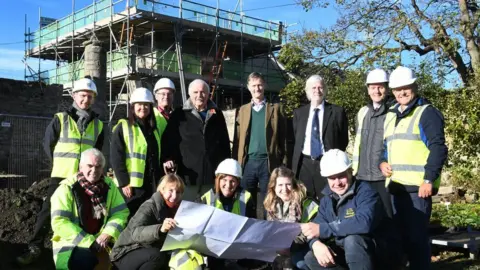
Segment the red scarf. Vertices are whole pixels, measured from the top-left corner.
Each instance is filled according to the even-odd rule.
[[[107,215],[106,206],[106,202],[108,190],[108,187],[104,181],[103,175],[96,183],[92,183],[85,179],[83,173],[79,172],[77,175],[77,179],[80,185],[84,190],[89,197],[92,203],[93,209],[93,215],[95,219],[101,219],[102,217]]]
[[[169,120],[170,112],[165,110],[162,108],[158,106],[159,107],[157,107],[159,111],[166,120]]]

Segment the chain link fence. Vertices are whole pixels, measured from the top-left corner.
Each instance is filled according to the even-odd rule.
[[[27,188],[36,181],[49,177],[51,168],[51,164],[43,150],[43,139],[46,128],[50,122],[52,118],[18,115],[0,114],[0,188]]]

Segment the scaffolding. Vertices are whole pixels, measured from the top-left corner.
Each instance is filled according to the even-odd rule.
[[[112,121],[118,105],[127,104],[130,93],[136,86],[137,81],[148,81],[152,84],[154,78],[162,76],[179,79],[182,101],[186,99],[185,80],[201,78],[208,82],[207,72],[209,63],[216,61],[210,56],[214,47],[218,52],[219,40],[231,39],[230,44],[238,44],[233,48],[240,52],[240,59],[224,61],[221,78],[214,83],[228,87],[240,88],[241,103],[243,104],[245,74],[255,70],[266,74],[267,84],[284,83],[284,74],[276,75],[269,67],[269,62],[260,66],[254,65],[259,54],[269,59],[273,56],[273,51],[282,43],[283,24],[246,16],[243,12],[243,0],[238,0],[234,12],[220,9],[218,0],[216,8],[186,0],[178,0],[177,4],[168,3],[164,0],[93,0],[92,4],[75,11],[75,0],[72,0],[72,12],[67,16],[42,27],[32,33],[25,25],[25,80],[38,80],[50,84],[64,84],[64,95],[69,95],[74,81],[84,76],[84,50],[82,43],[93,38],[109,44],[103,46],[106,51],[107,65],[107,81],[106,98],[108,105],[108,121]],[[182,44],[183,39],[193,40],[211,44],[195,47],[210,48],[208,54],[192,53],[183,52]],[[173,33],[174,37],[162,48],[155,46],[157,34],[162,39],[165,33]],[[55,68],[50,70],[41,70],[41,58],[55,61]],[[31,56],[39,59],[37,72],[28,65],[27,60]],[[39,8],[39,22],[43,18]],[[244,51],[246,46],[249,50],[248,55]],[[229,54],[229,58],[235,58],[234,54]]]

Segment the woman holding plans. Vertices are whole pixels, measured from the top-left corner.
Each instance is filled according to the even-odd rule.
[[[267,193],[264,203],[264,208],[267,213],[267,220],[273,221],[306,223],[313,219],[316,215],[318,211],[318,204],[311,199],[306,197],[306,190],[305,186],[295,179],[293,171],[285,167],[279,167],[274,169],[271,175],[268,186]],[[308,269],[304,263],[303,258],[309,250],[307,238],[301,233],[294,241],[290,249],[282,252],[282,255],[291,257],[292,264],[299,269]]]
[[[242,177],[242,170],[240,165],[235,159],[224,159],[218,166],[215,172],[215,184],[213,188],[204,194],[201,198],[201,202],[226,211],[235,214],[251,218],[256,218],[255,211],[251,194],[240,186],[240,181]],[[213,270],[218,269],[225,269],[225,260],[209,257],[208,260],[209,269]]]
[[[118,240],[111,251],[110,258],[114,265],[120,270],[133,270],[140,269],[144,270],[155,269],[169,269],[170,256],[169,252],[160,252],[166,237],[167,233],[177,225],[176,221],[173,219],[180,204],[185,187],[183,180],[178,176],[174,174],[168,174],[162,178],[157,190],[149,200],[142,204],[136,213],[129,222],[126,228],[121,234]],[[192,256],[179,267],[172,267],[175,269],[193,269],[203,264],[203,258],[199,255]],[[174,251],[171,255],[173,261],[176,262],[176,258],[185,255],[186,251],[183,250],[179,251]]]

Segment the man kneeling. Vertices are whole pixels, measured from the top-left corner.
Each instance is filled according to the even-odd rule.
[[[82,152],[79,167],[79,172],[62,181],[51,198],[51,223],[53,231],[52,245],[56,269],[94,269],[99,262],[96,256],[101,252],[105,251],[109,245],[114,243],[126,225],[129,211],[121,194],[111,179],[102,175],[105,164],[105,158],[99,150],[93,148]]]
[[[328,178],[328,186],[322,191],[325,195],[320,202],[318,214],[312,222],[301,225],[303,234],[310,240],[309,244],[311,249],[305,257],[305,262],[311,270],[322,269],[378,269],[391,269],[378,266],[379,257],[376,256],[380,247],[385,248],[385,243],[382,236],[387,234],[390,228],[389,223],[378,195],[367,183],[357,180],[353,177],[351,168],[352,164],[345,152],[337,149],[332,149],[325,153],[320,163],[320,169],[322,176]]]

